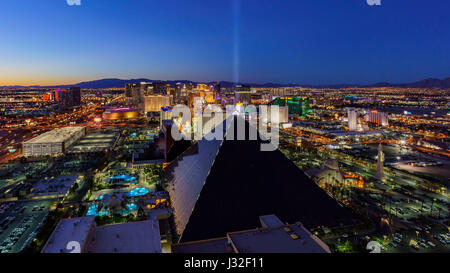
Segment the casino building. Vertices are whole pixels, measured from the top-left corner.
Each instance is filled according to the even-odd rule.
[[[124,120],[135,119],[139,117],[139,110],[130,108],[115,108],[117,109],[108,110],[104,112],[102,116],[104,121],[117,121]]]

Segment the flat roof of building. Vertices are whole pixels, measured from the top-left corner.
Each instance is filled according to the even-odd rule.
[[[39,180],[36,184],[33,185],[33,193],[39,194],[56,193],[64,194],[68,192],[74,183],[78,178],[78,175],[74,174],[70,175],[64,175],[51,179],[43,179]]]
[[[289,225],[284,225],[278,217],[274,215],[260,216],[262,228],[227,233],[227,237],[223,237],[212,239],[175,244],[172,247],[172,252],[177,253],[271,253],[330,253],[330,248],[317,237],[311,233],[300,223]]]
[[[329,247],[314,235],[313,235],[299,223],[298,224],[258,229],[229,233],[227,235],[237,253],[330,253]]]
[[[77,141],[70,147],[69,152],[98,151],[102,151],[111,148],[119,136],[119,133],[111,131],[112,132],[90,132],[86,135]]]
[[[63,142],[66,140],[71,138],[74,134],[79,132],[85,129],[85,127],[65,127],[61,128],[58,128],[48,132],[42,134],[32,139],[25,142],[23,143],[25,144],[40,143],[56,143]]]
[[[94,232],[89,241],[87,249],[87,253],[161,253],[161,242],[158,219],[150,219],[150,220],[135,222],[101,226],[95,228]]]
[[[94,216],[87,216],[78,218],[64,219],[60,220],[41,252],[42,253],[69,253],[73,250],[69,245],[68,247],[69,242],[74,241],[80,244],[81,250],[86,245],[90,229],[95,225]]]
[[[161,253],[161,242],[158,219],[154,218],[145,221],[108,225],[96,227],[94,216],[88,216],[69,219],[64,219],[60,221],[45,245],[41,253],[69,253],[74,249],[67,245],[72,241],[80,243],[81,252],[94,253]]]
[[[228,243],[228,237],[222,237],[220,238],[211,239],[207,240],[197,241],[175,244],[172,245],[172,253],[228,253],[232,253],[233,251],[231,247]]]
[[[276,215],[272,214],[271,215],[267,215],[261,216],[259,218],[261,223],[263,227],[275,227],[284,225],[284,224]]]

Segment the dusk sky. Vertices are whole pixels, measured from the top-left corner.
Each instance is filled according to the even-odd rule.
[[[381,0],[382,6],[370,6],[363,0],[189,0],[81,0],[82,6],[69,6],[65,0],[0,0],[0,85],[67,84],[104,78],[144,78],[164,80],[182,80],[205,81],[221,80],[260,83],[270,82],[308,84],[371,83],[386,81],[396,83],[409,82],[431,77],[441,78],[450,77],[450,0]]]

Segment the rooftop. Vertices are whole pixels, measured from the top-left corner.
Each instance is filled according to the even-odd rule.
[[[75,134],[84,130],[85,130],[85,127],[65,127],[61,128],[58,128],[48,132],[42,134],[32,139],[25,142],[23,143],[25,144],[38,143],[56,143],[63,142],[69,139]]]
[[[232,253],[233,251],[231,247],[228,243],[228,237],[223,237],[219,238],[212,239],[199,241],[188,242],[179,244],[172,244],[172,252],[175,253]]]
[[[46,243],[41,253],[70,253],[72,250],[72,248],[67,249],[68,247],[68,243],[72,241],[78,242],[82,250],[85,247],[90,231],[95,225],[94,217],[90,216],[77,218],[65,219],[60,220],[55,229]]]
[[[144,221],[119,224],[107,225],[96,227],[93,215],[79,218],[65,219],[60,221],[45,245],[41,253],[69,253],[74,249],[67,244],[73,241],[80,243],[80,252],[86,253],[161,253],[161,242],[158,219],[154,218]]]
[[[161,253],[161,241],[158,220],[154,219],[144,221],[134,222],[96,227],[93,234],[90,239],[87,249],[87,253]]]
[[[330,250],[327,245],[314,235],[313,235],[299,223],[297,224],[259,229],[238,232],[228,233],[228,237],[231,242],[236,253],[330,253]]]
[[[64,194],[67,193],[74,183],[78,178],[78,175],[74,174],[70,175],[63,175],[53,179],[43,179],[39,180],[36,184],[33,185],[33,193],[37,194],[56,193]]]
[[[300,223],[289,225],[284,225],[278,217],[274,215],[259,216],[262,224],[262,228],[248,230],[228,233],[226,237],[181,243],[172,245],[172,252],[177,253],[330,253],[330,248],[317,237],[311,233]]]
[[[102,132],[91,132],[81,138],[70,147],[69,152],[78,152],[99,151],[103,151],[111,148],[119,136],[119,133],[112,131],[106,131]]]
[[[272,214],[273,215],[268,215],[260,216],[259,218],[262,225],[262,227],[272,227],[283,226],[284,224],[279,218]]]

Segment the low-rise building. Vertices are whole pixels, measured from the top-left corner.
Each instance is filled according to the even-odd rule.
[[[172,245],[172,251],[178,253],[329,253],[331,252],[328,246],[316,236],[307,230],[301,223],[289,224],[285,224],[275,215],[259,216],[262,228],[228,233],[226,237],[178,244]]]
[[[48,132],[42,134],[34,138],[23,143],[23,155],[27,157],[31,156],[35,156],[56,155],[64,154],[71,145],[86,134],[86,127],[64,127],[62,128],[58,128]]]
[[[78,218],[62,219],[58,224],[40,253],[161,253],[161,239],[158,220],[154,217],[149,220],[119,224],[96,226],[95,221],[93,216],[87,216]]]
[[[67,195],[70,191],[70,190],[77,181],[79,179],[78,175],[73,174],[71,175],[64,175],[51,179],[42,179],[32,186],[32,194],[34,198],[50,198],[63,197]]]

